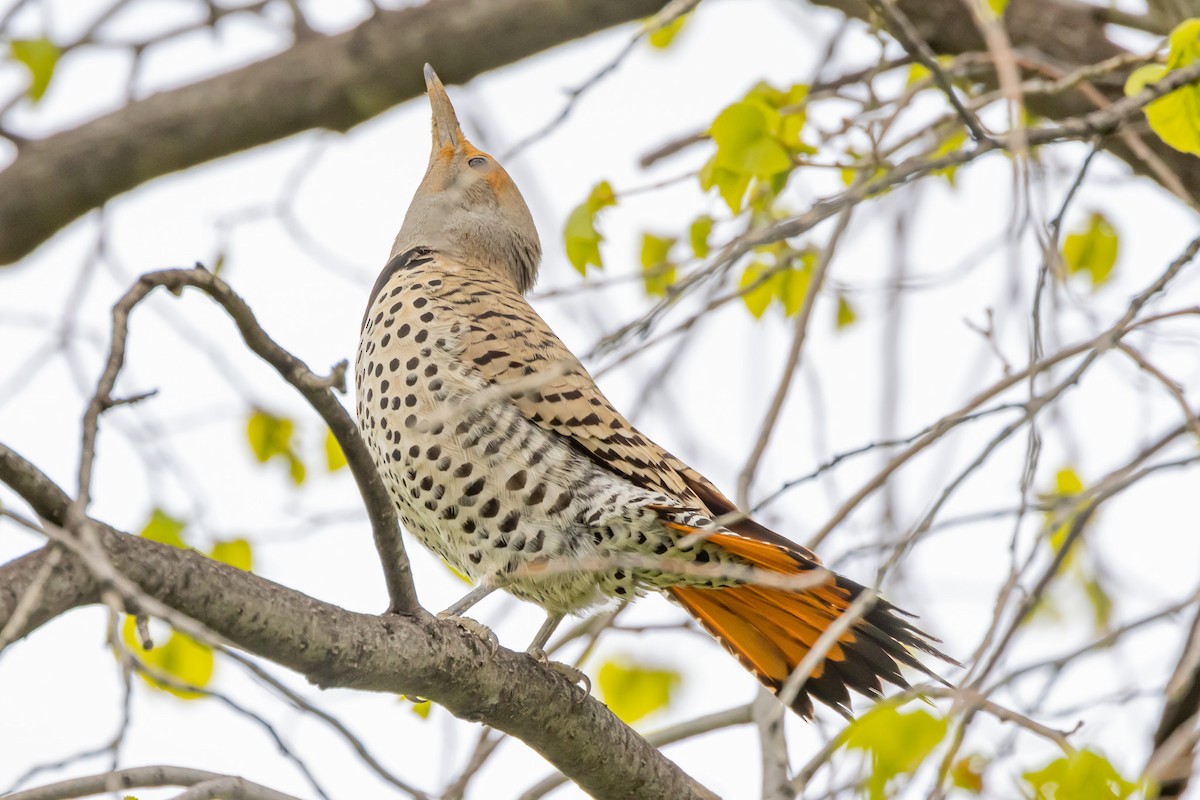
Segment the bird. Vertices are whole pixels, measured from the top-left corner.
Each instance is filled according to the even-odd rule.
[[[714,484],[640,432],[611,404],[583,365],[527,301],[541,262],[541,244],[531,213],[513,180],[496,159],[465,138],[445,87],[427,63],[424,72],[432,115],[432,146],[428,164],[363,313],[355,370],[357,422],[404,528],[441,559],[470,578],[477,587],[443,614],[457,619],[496,588],[543,608],[548,616],[527,651],[545,662],[544,646],[563,617],[657,591],[679,605],[761,682],[803,717],[812,718],[815,700],[849,716],[852,692],[881,698],[884,684],[908,688],[901,666],[936,678],[922,658],[930,655],[953,663],[903,610],[880,598],[839,634],[802,682],[779,694],[819,638],[866,592],[863,586],[824,567],[816,554],[741,513]]]

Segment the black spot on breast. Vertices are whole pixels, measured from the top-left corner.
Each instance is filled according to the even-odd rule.
[[[518,524],[521,516],[520,512],[515,510],[508,513],[504,518],[499,525],[499,530],[506,533],[514,531]]]
[[[542,502],[546,493],[546,485],[543,483],[538,483],[526,498],[524,503],[527,505],[536,505]]]
[[[464,490],[465,496],[474,496],[479,494],[483,489],[486,483],[485,478],[478,478],[478,479],[469,484]]]
[[[499,503],[497,499],[492,497],[481,506],[480,511],[481,516],[485,518],[491,518],[496,516],[499,510]]]
[[[565,490],[556,500],[549,510],[550,514],[558,513],[566,509],[574,499],[574,493],[570,490]]]
[[[506,484],[506,488],[511,491],[516,491],[521,489],[526,485],[527,479],[527,474],[525,470],[521,470],[511,475]]]

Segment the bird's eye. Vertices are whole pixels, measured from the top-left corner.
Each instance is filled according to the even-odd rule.
[[[469,159],[468,162],[469,166],[477,169],[484,167],[487,163],[487,158],[480,156],[476,156]]]

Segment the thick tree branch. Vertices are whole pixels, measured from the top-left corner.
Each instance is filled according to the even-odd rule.
[[[1128,53],[1106,36],[1103,8],[1071,0],[1010,0],[1004,15],[1005,28],[1020,57],[1063,74]],[[940,56],[986,51],[986,43],[963,0],[896,0],[895,4],[930,48]],[[1104,78],[1098,77],[1070,92],[1028,96],[1024,99],[1031,112],[1060,122],[1097,109],[1097,92],[1110,103],[1123,98],[1123,86],[1129,70],[1122,70]],[[1140,121],[1131,128],[1142,134],[1147,148],[1177,177],[1195,205],[1200,202],[1200,159],[1168,147]],[[1115,132],[1102,138],[1101,146],[1130,165],[1136,172],[1155,178],[1152,166],[1137,154],[1121,136]],[[831,7],[858,19],[870,18],[870,0],[810,0],[815,5]]]
[[[374,616],[350,612],[192,552],[162,545],[94,523],[100,544],[114,568],[148,595],[194,619],[250,653],[295,670],[323,688],[338,687],[430,698],[460,718],[480,722],[520,738],[591,794],[606,798],[710,798],[710,794],[591,697],[581,701],[577,690],[527,656],[502,649],[493,654],[483,641],[427,614]],[[42,601],[18,635],[24,635],[69,610],[98,601],[100,587],[85,563],[73,554],[65,554],[43,591]],[[64,517],[70,500],[28,462],[0,444],[0,481],[17,490],[33,488],[22,497],[44,518]],[[0,624],[2,628],[48,555],[47,547],[0,567]]]
[[[1195,758],[1195,740],[1200,712],[1200,610],[1198,610],[1184,644],[1183,652],[1167,688],[1165,705],[1153,738],[1153,751],[1146,771],[1155,773],[1158,785],[1156,797],[1162,800],[1182,797],[1189,784]],[[1174,743],[1180,743],[1174,749],[1174,753],[1169,752]]]
[[[607,27],[653,14],[665,0],[437,0],[414,8],[380,11],[353,30],[338,35],[305,37],[284,52],[251,65],[174,90],[158,93],[73,129],[22,145],[14,162],[0,173],[0,265],[17,261],[80,215],[155,177],[314,128],[344,131],[424,91],[422,64],[433,62],[447,83],[465,81],[478,74]]]

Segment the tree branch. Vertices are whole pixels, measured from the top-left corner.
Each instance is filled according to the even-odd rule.
[[[171,766],[150,766],[126,769],[67,780],[8,795],[5,800],[67,800],[128,789],[173,786],[189,786],[193,789],[178,796],[194,800],[224,796],[241,798],[241,800],[299,800],[294,797],[244,779],[190,768]],[[214,786],[224,790],[224,794],[214,794],[210,791]]]
[[[462,719],[483,723],[521,739],[589,793],[604,798],[648,797],[711,798],[711,794],[591,697],[580,701],[577,690],[527,656],[503,649],[492,654],[485,642],[427,614],[375,616],[351,612],[189,551],[131,536],[96,522],[97,539],[114,568],[151,597],[196,620],[248,652],[297,671],[322,688],[340,687],[429,698]],[[23,636],[70,609],[99,601],[100,586],[80,557],[66,552],[42,592],[42,601],[16,635]],[[15,489],[32,486],[36,490],[21,496],[46,518],[64,517],[70,500],[30,463],[0,444],[0,481]],[[51,550],[46,547],[0,567],[0,629],[6,623]]]
[[[281,377],[301,393],[327,424],[341,447],[364,502],[372,525],[374,539],[381,561],[390,600],[389,611],[396,613],[414,613],[420,608],[412,581],[410,565],[401,539],[397,512],[353,419],[333,394],[333,387],[345,392],[345,361],[335,366],[331,375],[323,378],[314,374],[306,364],[276,343],[259,325],[251,309],[226,283],[201,266],[190,270],[164,270],[144,274],[114,306],[112,344],[105,368],[84,418],[78,496],[67,516],[67,523],[80,523],[85,517],[99,415],[114,404],[111,393],[124,362],[129,317],[134,307],[160,285],[177,294],[189,286],[205,292],[231,316],[249,349],[273,367]]]
[[[657,11],[665,0],[438,0],[414,7],[381,11],[354,29],[334,36],[310,36],[271,58],[177,89],[158,93],[75,128],[22,144],[15,160],[0,175],[0,265],[17,261],[80,215],[153,178],[314,128],[344,131],[424,91],[421,66],[431,60],[447,83],[457,83],[562,43]]]
[[[1023,56],[1068,72],[1129,53],[1113,42],[1106,36],[1104,8],[1071,0],[1011,0],[1005,9],[1004,24],[1014,48]],[[938,55],[950,55],[986,51],[984,39],[963,0],[895,0],[895,6],[910,21],[917,34]],[[1098,77],[1072,91],[1046,95],[1029,95],[1024,99],[1031,112],[1059,122],[1097,109],[1097,94],[1112,103],[1122,98],[1127,68],[1106,77]],[[1144,138],[1147,149],[1178,179],[1194,204],[1200,201],[1200,159],[1172,149],[1153,134]],[[1106,131],[1099,145],[1131,166],[1134,171],[1157,180],[1153,166],[1139,155],[1118,133]],[[815,5],[830,7],[863,21],[871,17],[870,0],[809,0]],[[1144,133],[1148,128],[1140,122],[1135,129]]]

